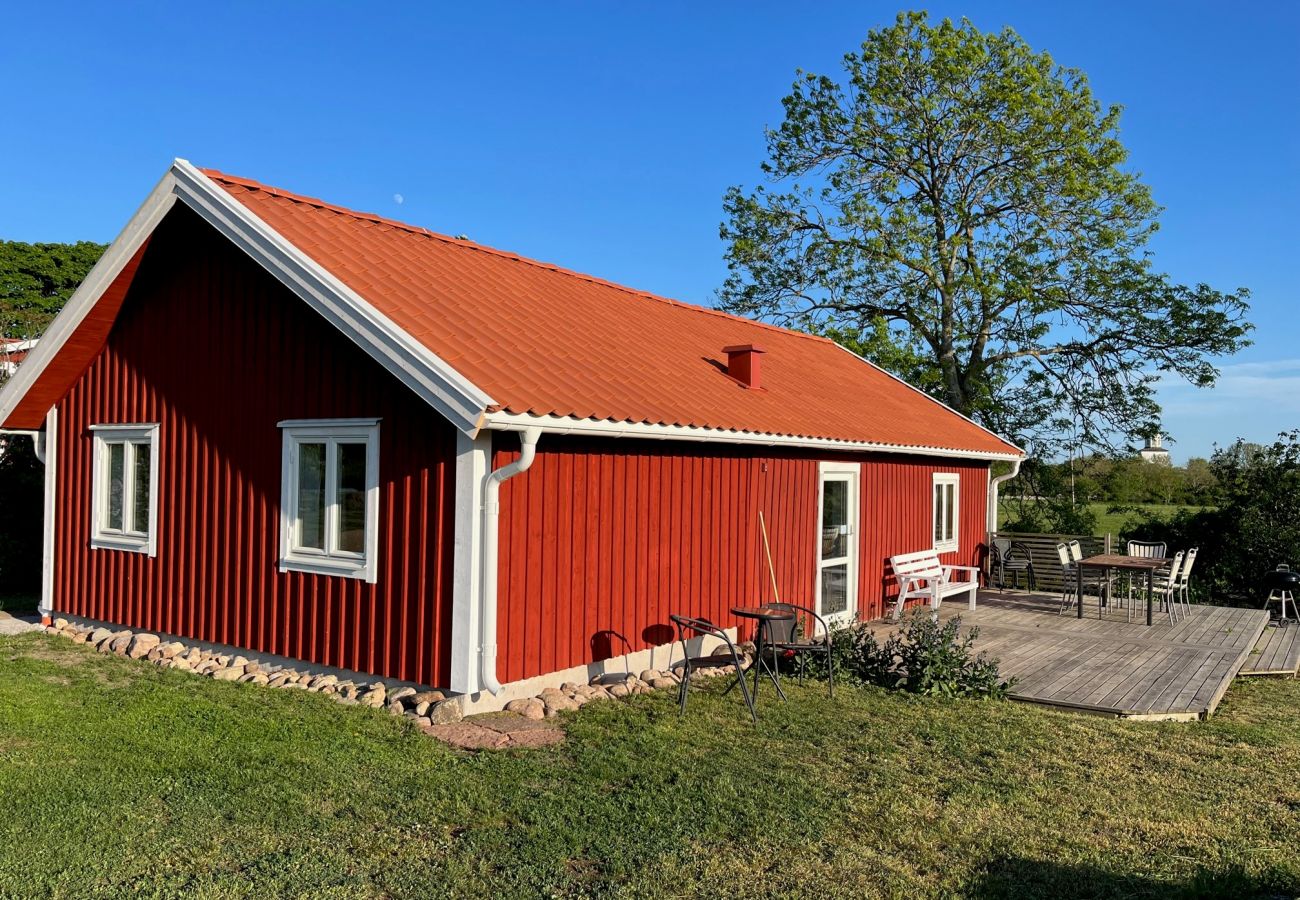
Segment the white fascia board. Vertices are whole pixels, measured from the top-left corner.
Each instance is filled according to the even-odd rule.
[[[477,430],[483,411],[494,404],[494,400],[327,270],[269,226],[244,205],[185,160],[176,159],[171,170],[180,199],[257,262],[461,430],[470,434]]]
[[[163,177],[89,273],[13,375],[0,391],[0,422],[6,421],[26,394],[84,320],[176,200],[174,175],[169,171]]]
[[[1016,448],[1019,454],[1006,454],[989,458],[1006,459],[1022,459],[1026,457],[1025,451],[991,430],[916,387],[897,375],[892,373],[868,359],[852,351],[840,344],[835,342],[835,346],[867,365],[886,375],[930,402],[940,406],[954,415],[966,421],[997,439]]]
[[[929,446],[915,446],[806,437],[678,425],[664,425],[497,412],[487,414],[483,420],[483,427],[490,430],[518,430],[528,427],[538,427],[546,434],[690,441],[835,451],[885,453],[903,455],[984,460],[1016,460],[1022,457],[1016,454],[966,450]]]

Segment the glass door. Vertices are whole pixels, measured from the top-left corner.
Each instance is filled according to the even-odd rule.
[[[822,463],[821,477],[817,585],[817,611],[831,623],[848,622],[857,610],[857,579],[858,465]]]

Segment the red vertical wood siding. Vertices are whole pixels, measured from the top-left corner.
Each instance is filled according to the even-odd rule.
[[[678,612],[735,625],[729,607],[773,599],[758,523],[760,509],[766,519],[781,598],[813,605],[820,459],[860,460],[859,611],[864,618],[880,617],[896,588],[887,573],[888,556],[931,547],[931,475],[937,471],[961,474],[959,551],[943,555],[946,562],[974,564],[983,541],[988,468],[984,463],[887,457],[774,453],[766,448],[633,440],[583,440],[543,435],[533,467],[502,485],[499,578],[499,678],[508,682],[667,642],[668,614]],[[518,457],[518,440],[502,435],[495,441],[494,468]]]
[[[68,613],[423,683],[448,683],[455,454],[455,429],[252,261],[179,204],[154,235],[105,347],[59,405],[55,608]],[[379,582],[278,571],[282,419],[380,416]],[[90,548],[92,424],[159,422],[157,555]]]

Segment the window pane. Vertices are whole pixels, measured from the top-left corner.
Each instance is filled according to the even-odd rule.
[[[934,541],[938,543],[943,541],[943,485],[939,484],[934,484],[933,511],[933,527]]]
[[[847,525],[847,497],[848,483],[844,481],[828,481],[823,482],[822,559],[829,559],[845,556],[847,552],[847,535],[843,526]]]
[[[125,445],[121,443],[108,443],[108,480],[106,528],[120,531],[123,527],[123,512],[125,463],[124,459]]]
[[[821,574],[822,580],[821,607],[820,612],[824,615],[831,615],[844,612],[849,608],[847,577],[847,563],[824,567]]]
[[[324,550],[326,445],[322,443],[299,443],[298,448],[297,534],[297,548]]]
[[[137,443],[132,446],[134,459],[133,472],[134,481],[132,514],[134,531],[140,533],[148,533],[150,504],[150,461],[151,445],[143,443]]]
[[[338,548],[345,552],[363,553],[365,548],[366,480],[367,446],[363,443],[340,443],[337,447],[338,456],[337,489],[338,515]]]
[[[945,485],[944,524],[944,539],[950,541],[955,537],[955,492],[956,486],[950,483]]]

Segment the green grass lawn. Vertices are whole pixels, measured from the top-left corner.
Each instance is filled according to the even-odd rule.
[[[338,705],[320,696],[223,683],[93,653],[62,640],[38,634],[0,640],[0,896],[373,897],[965,896],[1006,897],[1290,896],[1300,889],[1300,714],[1300,681],[1237,682],[1213,720],[1198,724],[1130,724],[1001,702],[937,701],[844,686],[831,701],[820,687],[793,688],[787,706],[761,699],[759,727],[750,726],[737,697],[701,694],[681,720],[664,694],[591,704],[567,720],[568,741],[556,749],[460,755],[384,713]]]

